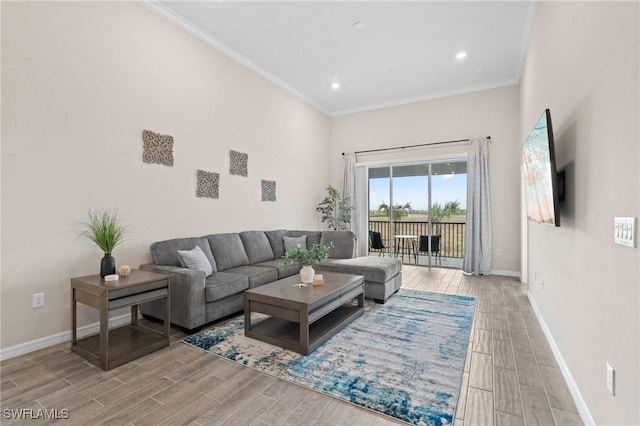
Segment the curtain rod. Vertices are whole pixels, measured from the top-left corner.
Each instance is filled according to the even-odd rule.
[[[407,148],[412,148],[428,146],[444,144],[464,142],[469,142],[471,139],[462,139],[458,140],[442,141],[440,142],[426,143],[406,146],[387,148],[369,150],[357,151],[353,152],[356,154],[379,152],[391,150],[403,150]],[[491,136],[487,136],[486,139],[491,140]],[[345,154],[343,151],[342,153],[343,157]]]

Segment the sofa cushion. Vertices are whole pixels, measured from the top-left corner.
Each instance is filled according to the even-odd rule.
[[[249,261],[240,237],[238,233],[228,233],[224,234],[213,234],[207,236],[217,267],[217,271],[221,271],[240,266],[245,266],[249,265]]]
[[[307,235],[303,235],[298,237],[291,237],[285,236],[283,237],[285,252],[285,256],[292,248],[296,248],[298,247],[302,248],[307,249],[306,240],[307,242]]]
[[[239,266],[225,271],[225,272],[244,276],[248,278],[249,288],[253,288],[259,286],[278,280],[278,274],[276,269],[268,267],[248,266]]]
[[[285,253],[283,238],[284,236],[288,236],[288,230],[274,230],[272,231],[266,231],[265,234],[267,237],[271,246],[274,256],[274,258],[281,258]]]
[[[249,286],[249,282],[247,277],[245,276],[223,272],[218,272],[205,279],[205,302],[212,302],[245,291]]]
[[[314,243],[320,244],[320,242],[322,231],[308,231],[294,230],[289,232],[289,237],[298,237],[303,235],[307,235],[307,249],[310,249]]]
[[[193,238],[182,238],[166,240],[152,243],[150,249],[153,260],[155,265],[175,266],[177,267],[182,266],[178,256],[178,250],[190,250],[196,246],[200,247],[212,266],[213,273],[218,269],[215,261],[208,241],[206,237],[195,237]]]
[[[196,245],[193,249],[187,250],[178,250],[178,256],[182,267],[195,270],[199,270],[205,272],[205,276],[211,276],[213,272],[211,264],[200,247]]]
[[[276,269],[278,274],[278,279],[285,278],[299,273],[300,269],[300,265],[296,263],[286,264],[283,265],[283,259],[276,259],[272,260],[263,262],[253,265],[254,266],[268,267]]]
[[[329,258],[338,259],[346,259],[353,258],[355,245],[355,234],[350,231],[323,231],[319,244],[323,245],[332,243],[333,247],[330,251]]]
[[[274,254],[269,241],[267,237],[263,231],[246,231],[239,234],[244,246],[245,251],[248,257],[249,263],[252,264],[274,259]]]
[[[397,259],[364,256],[362,257],[347,259],[327,259],[313,266],[317,272],[328,271],[342,273],[361,275],[365,276],[365,281],[384,283],[399,273],[402,269],[402,265],[401,261]]]

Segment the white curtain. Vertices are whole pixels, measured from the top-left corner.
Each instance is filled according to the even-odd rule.
[[[470,141],[467,168],[467,206],[463,266],[463,271],[468,274],[483,275],[489,274],[491,266],[491,257],[492,245],[491,236],[492,232],[491,223],[489,175],[489,154],[488,150],[489,140],[485,139],[475,139]]]
[[[351,208],[351,213],[350,230],[355,233],[356,237],[358,236],[357,217],[357,206],[355,202],[356,186],[356,169],[355,152],[343,154],[344,167],[343,174],[343,185],[342,190],[343,202],[345,206]],[[356,242],[356,251],[355,255],[357,256],[357,248],[358,244]]]
[[[354,202],[354,209],[352,213],[352,231],[357,235],[356,256],[367,256],[369,238],[368,235],[368,193],[367,168],[363,166],[356,167],[356,182],[355,186],[356,190],[353,198]]]

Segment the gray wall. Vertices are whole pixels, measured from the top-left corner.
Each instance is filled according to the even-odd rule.
[[[518,85],[483,91],[336,117],[331,120],[331,180],[341,189],[343,166],[341,153],[345,152],[410,145],[442,141],[491,136],[490,155],[490,180],[492,201],[493,239],[493,252],[492,270],[502,273],[517,275],[520,269],[519,212],[520,207],[519,184],[520,171],[519,166],[520,139],[519,132],[519,90]],[[428,155],[430,151],[435,155],[443,154],[442,149],[431,148],[417,153],[413,150],[397,153],[395,160],[413,161],[419,155]],[[499,256],[495,250],[500,250]]]
[[[561,228],[525,222],[525,230],[528,234],[528,277],[530,296],[545,324],[596,424],[609,425],[640,424],[639,404],[640,398],[639,249],[615,245],[613,241],[614,216],[639,216],[639,210],[639,48],[639,4],[635,2],[539,2],[521,85],[521,140],[527,135],[544,109],[550,107],[555,133],[558,168],[566,170],[567,201],[561,206]],[[616,369],[616,396],[607,393],[605,366],[607,361]]]
[[[150,260],[149,243],[166,238],[265,228],[320,228],[314,207],[322,199],[328,178],[329,118],[301,100],[240,65],[140,5],[132,2],[2,2],[2,349],[70,330],[69,277],[98,273],[101,252],[89,244],[75,240],[76,223],[86,220],[88,208],[116,208],[132,230],[131,239],[113,252],[117,263],[136,266]],[[174,167],[142,163],[142,129],[174,135]],[[195,197],[197,168],[220,173],[220,198],[216,200]],[[229,153],[231,149],[249,154],[249,177],[229,175]],[[261,179],[277,182],[277,202],[261,202]],[[45,292],[46,307],[31,309],[32,293]],[[97,320],[94,309],[81,309],[80,326]]]

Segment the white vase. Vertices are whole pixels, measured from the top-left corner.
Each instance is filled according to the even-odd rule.
[[[314,278],[315,273],[314,269],[310,266],[303,266],[300,271],[300,279],[302,283],[312,283]]]

